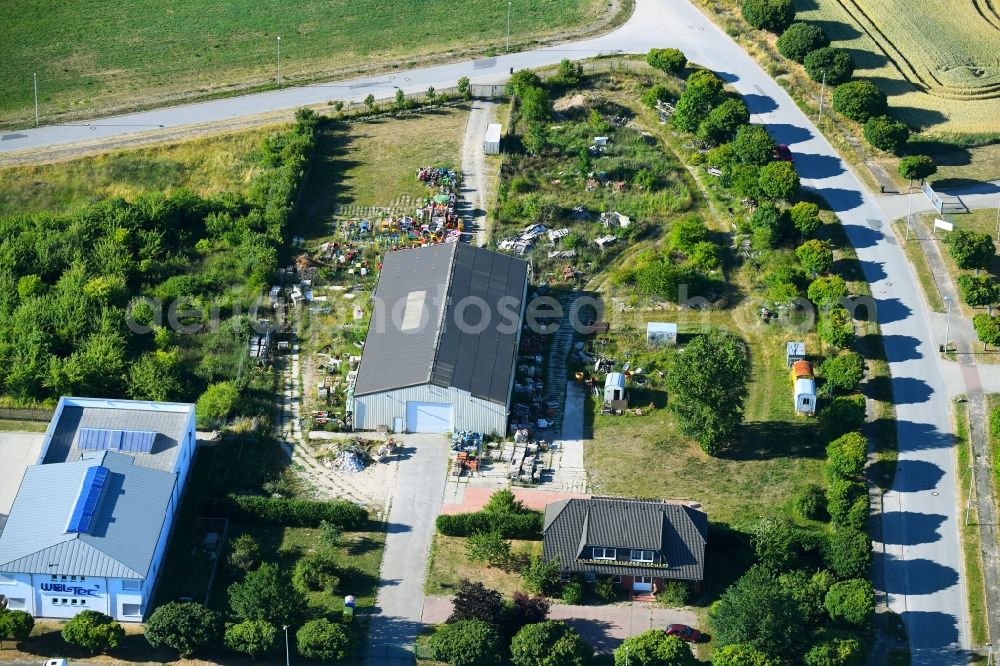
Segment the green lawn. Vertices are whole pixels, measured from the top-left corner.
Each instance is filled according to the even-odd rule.
[[[922,244],[934,242],[919,224],[913,223],[909,231],[909,242],[906,241],[907,232],[905,219],[892,224],[898,240],[915,272],[927,303],[932,311],[939,312],[944,312],[944,306],[941,294],[936,281],[937,277],[931,272]]]
[[[281,74],[285,80],[306,79],[378,65],[397,66],[426,55],[468,49],[504,48],[507,3],[486,0],[394,4],[381,0],[263,3],[244,0],[213,2],[206,0],[181,0],[165,3],[154,0],[97,0],[86,5],[28,0],[0,4],[0,122],[25,125],[33,122],[33,73],[37,72],[42,117],[50,122],[67,113],[87,114],[106,109],[146,104],[187,94],[223,91],[241,85],[266,85],[276,80],[277,36],[281,37]],[[513,5],[511,35],[515,43],[585,26],[607,13],[607,3],[600,0],[520,0]]]
[[[103,198],[117,196],[130,200],[150,192],[170,194],[184,187],[202,196],[211,196],[226,192],[245,192],[257,168],[254,162],[255,151],[264,137],[282,127],[267,127],[240,132],[128,150],[122,150],[100,155],[42,165],[13,167],[0,170],[0,215],[45,212],[65,213]]]
[[[436,534],[432,546],[425,589],[427,595],[451,595],[455,593],[463,579],[481,582],[487,587],[497,590],[508,598],[515,592],[525,590],[519,569],[532,555],[541,555],[542,541],[512,541],[512,552],[514,563],[505,569],[486,566],[480,563],[471,562],[466,555],[466,539],[461,537],[452,537]]]

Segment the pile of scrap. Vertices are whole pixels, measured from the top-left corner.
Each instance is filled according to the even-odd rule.
[[[537,238],[545,234],[548,230],[544,225],[538,224],[529,224],[517,236],[511,237],[501,240],[498,244],[498,249],[505,251],[509,251],[519,256],[521,256],[530,251],[533,247]]]
[[[338,452],[331,462],[328,460],[325,464],[328,466],[343,472],[352,473],[358,473],[364,470],[366,465],[367,455],[363,449],[355,443]]]
[[[452,434],[452,450],[457,451],[478,452],[482,449],[483,443],[483,434],[478,432],[468,431],[457,431]]]
[[[451,462],[450,474],[453,476],[461,476],[465,471],[474,472],[478,469],[478,455],[465,451],[458,451]]]
[[[394,453],[398,447],[397,444],[393,438],[389,438],[378,448],[374,456],[373,456],[376,462],[381,462]]]
[[[517,445],[514,449],[507,473],[507,478],[521,483],[532,484],[538,483],[540,479],[542,468],[541,460],[538,454],[539,448],[527,445]]]
[[[456,170],[439,167],[426,166],[417,169],[416,175],[418,180],[432,187],[457,188],[459,180]]]
[[[621,214],[616,211],[609,211],[607,212],[602,212],[600,218],[603,226],[609,228],[626,228],[630,225],[631,221],[629,217]]]

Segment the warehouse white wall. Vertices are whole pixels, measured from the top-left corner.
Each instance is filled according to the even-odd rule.
[[[354,397],[354,428],[361,430],[374,430],[381,426],[392,428],[394,418],[402,418],[405,424],[407,414],[406,404],[410,401],[449,403],[454,406],[454,430],[466,430],[492,434],[505,434],[508,415],[506,406],[473,397],[469,392],[454,388],[444,388],[426,384],[418,386]]]

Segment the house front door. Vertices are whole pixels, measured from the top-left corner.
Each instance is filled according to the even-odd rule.
[[[633,584],[632,589],[636,592],[652,592],[653,581],[652,577],[635,576],[633,579]]]

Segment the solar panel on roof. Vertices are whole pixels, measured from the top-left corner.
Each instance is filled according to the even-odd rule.
[[[149,431],[101,429],[99,428],[80,428],[78,440],[78,448],[82,450],[115,450],[136,453],[151,453],[156,433]]]
[[[110,470],[102,466],[89,467],[84,477],[79,494],[70,517],[66,533],[88,533]]]

